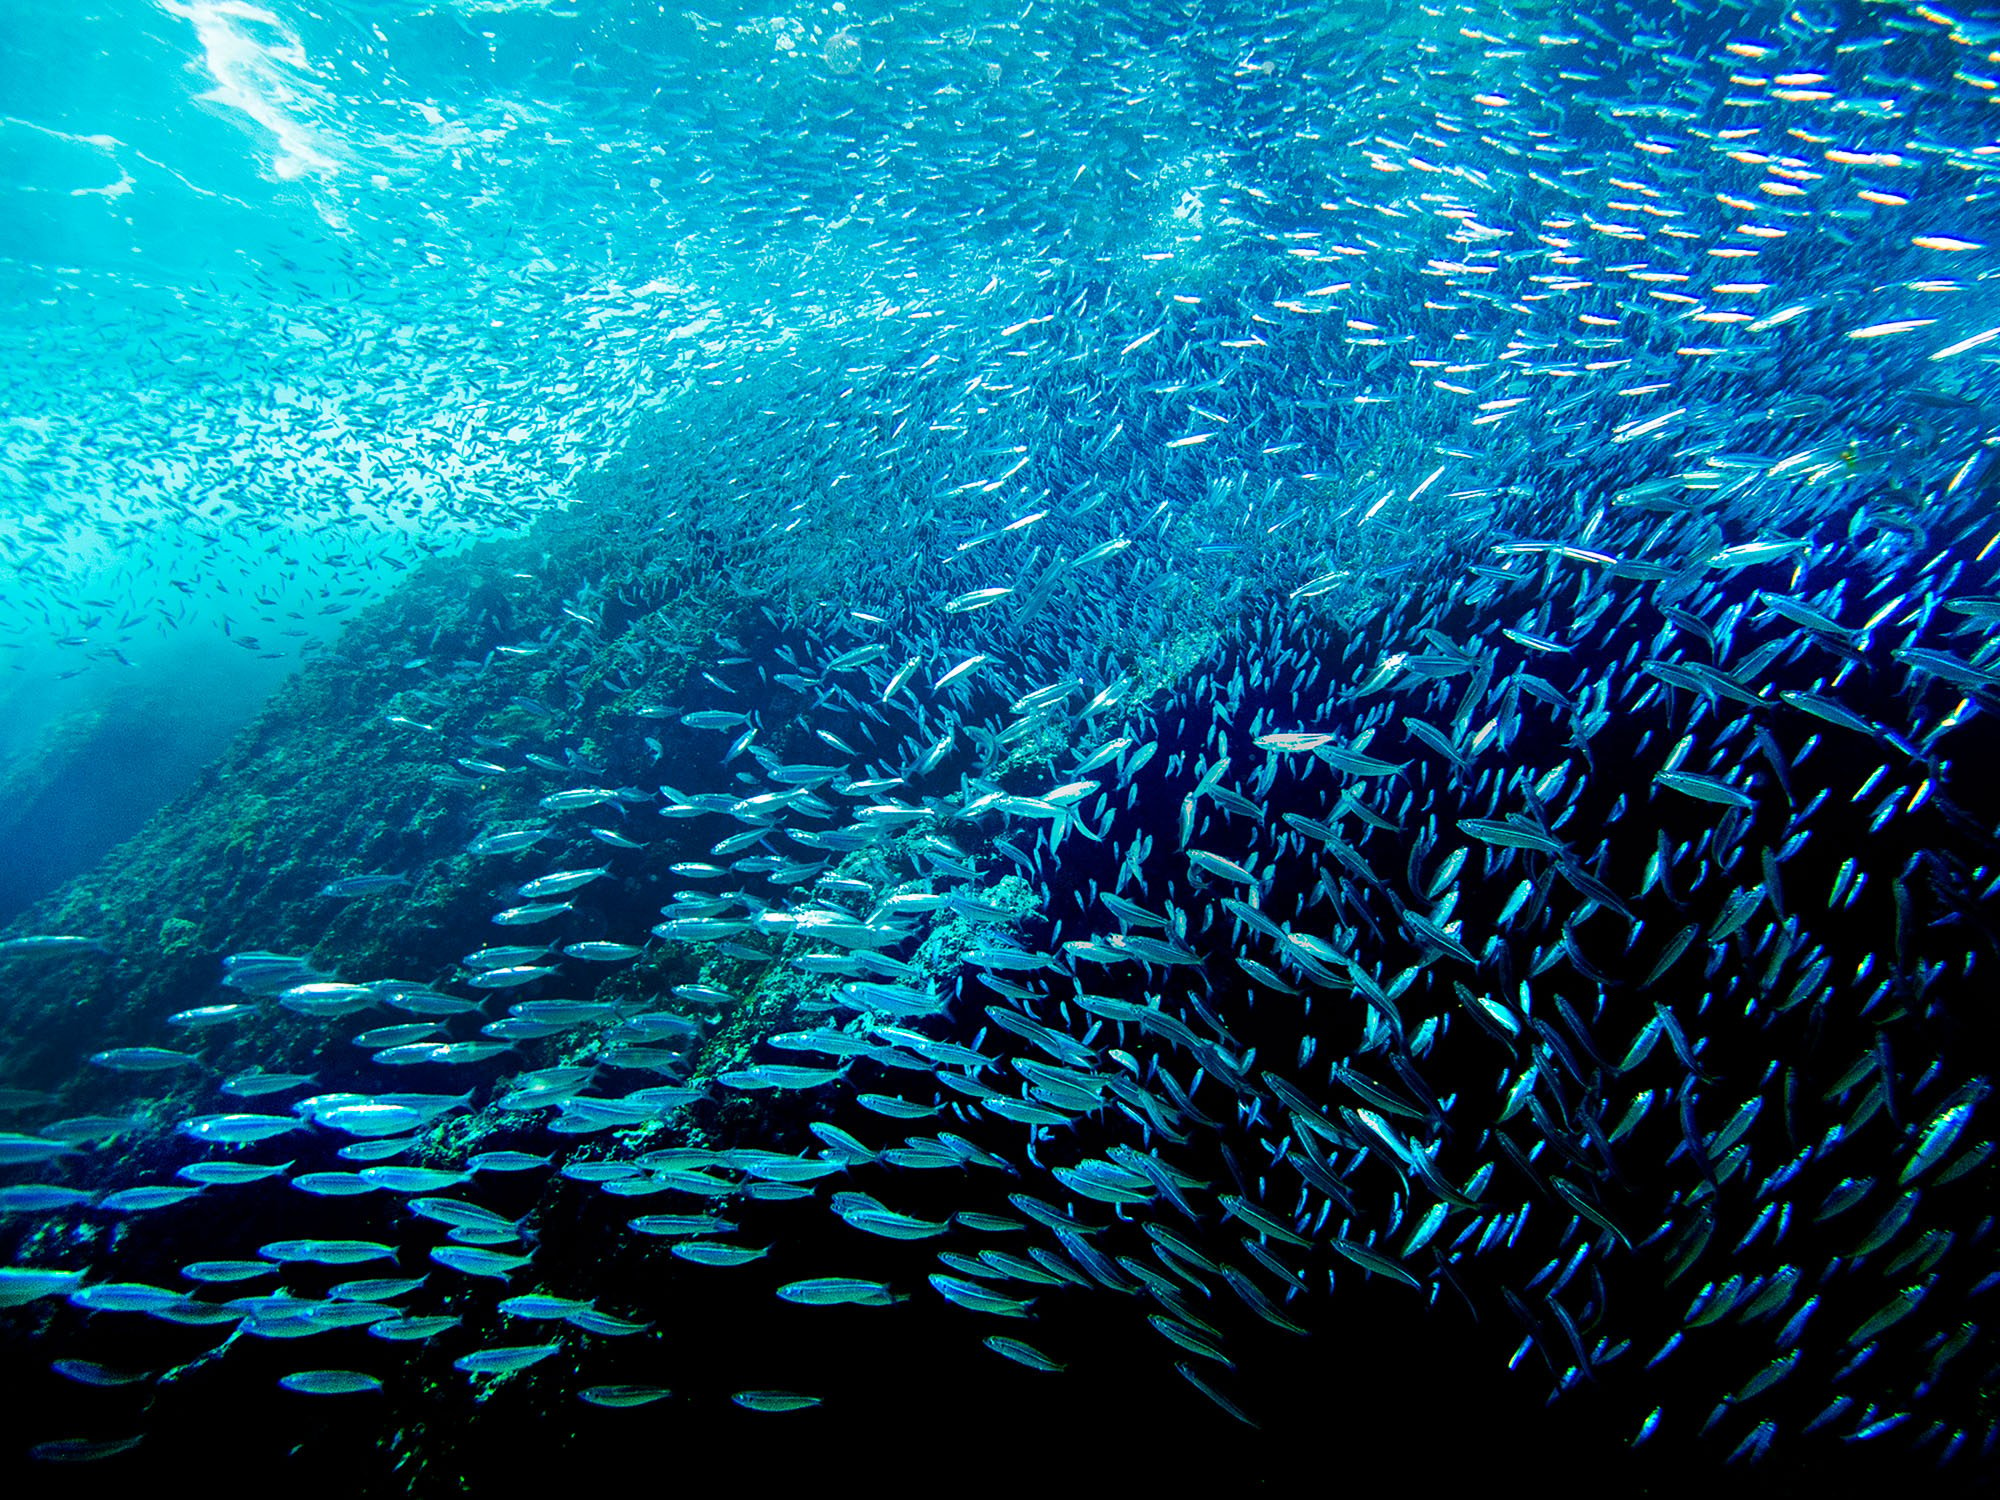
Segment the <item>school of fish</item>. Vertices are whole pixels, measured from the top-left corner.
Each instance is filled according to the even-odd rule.
[[[865,1391],[793,1387],[782,1347],[828,1318],[961,1318],[964,1357],[1059,1381],[1115,1326],[1181,1377],[1190,1409],[1255,1443],[1257,1360],[1304,1372],[1367,1359],[1339,1330],[1402,1299],[1478,1319],[1517,1381],[1617,1413],[1619,1442],[1751,1471],[1889,1450],[1927,1475],[1988,1471],[1999,1439],[1991,992],[2000,896],[2000,523],[1991,272],[2000,22],[1924,5],[1475,5],[1355,40],[1300,12],[1144,6],[1059,40],[1079,134],[1166,93],[1202,127],[1151,221],[1085,235],[1083,185],[984,140],[935,141],[927,219],[1004,203],[1004,222],[962,226],[954,257],[923,252],[764,365],[712,360],[656,412],[622,489],[591,498],[618,551],[576,587],[519,577],[469,640],[420,637],[366,733],[421,766],[464,834],[398,869],[322,851],[317,903],[412,941],[447,887],[479,914],[445,972],[354,973],[335,950],[218,952],[207,992],[78,1056],[76,1081],[12,1093],[0,1143],[0,1358],[56,1364],[82,1414],[101,1388],[174,1379],[64,1352],[89,1331],[140,1318],[189,1329],[185,1369],[283,1340],[299,1400],[421,1402],[410,1373],[556,1390],[611,1411],[714,1400],[754,1413],[868,1411]],[[771,1305],[766,1383],[700,1393],[701,1351],[672,1347],[691,1277]],[[0,974],[91,973],[121,934],[18,930],[0,942]],[[569,1218],[662,1265],[659,1298],[600,1299]],[[920,66],[860,24],[815,44],[840,86]],[[673,665],[647,634],[704,578],[737,594]],[[21,1444],[44,1460],[113,1459],[148,1438],[79,1420]],[[851,166],[852,213],[905,165],[885,137]],[[846,129],[864,143],[898,108],[887,80]]]

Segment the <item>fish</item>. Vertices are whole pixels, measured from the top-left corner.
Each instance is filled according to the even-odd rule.
[[[319,1395],[365,1394],[382,1391],[384,1385],[378,1377],[359,1371],[343,1369],[315,1369],[296,1372],[280,1377],[278,1384],[285,1389],[304,1394]]]
[[[212,1260],[189,1263],[181,1268],[181,1274],[189,1279],[204,1282],[229,1282],[256,1279],[277,1273],[277,1266],[267,1261]]]
[[[1655,774],[1654,781],[1658,784],[1698,800],[1748,810],[1755,808],[1755,800],[1749,794],[1719,778],[1690,772],[1662,771]]]
[[[339,1283],[330,1289],[328,1295],[335,1300],[349,1300],[372,1301],[389,1300],[409,1294],[424,1285],[428,1278],[422,1276],[413,1278],[377,1278]]]
[[[322,1239],[299,1239],[270,1242],[258,1247],[258,1255],[265,1259],[284,1263],[301,1262],[325,1265],[346,1265],[381,1259],[396,1259],[396,1247],[377,1241]]]
[[[12,1132],[0,1133],[0,1165],[28,1165],[50,1161],[77,1154],[77,1148],[68,1142]]]
[[[1027,1342],[1002,1335],[988,1335],[981,1341],[986,1347],[1008,1359],[1029,1369],[1045,1373],[1059,1373],[1067,1368],[1067,1364],[1055,1360]]]
[[[988,608],[1015,592],[1011,587],[993,587],[974,590],[954,597],[942,605],[943,612],[950,614],[964,613]]]
[[[17,1213],[42,1213],[54,1210],[99,1202],[99,1194],[86,1190],[67,1188],[50,1184],[14,1184],[0,1188],[0,1214]],[[128,1207],[129,1203],[120,1203],[113,1207]],[[120,1190],[126,1192],[150,1190]]]
[[[164,1185],[127,1188],[104,1195],[98,1202],[98,1207],[114,1212],[144,1212],[174,1206],[198,1195],[204,1190],[201,1184],[187,1187],[177,1187]]]
[[[566,945],[562,951],[568,957],[593,962],[622,962],[636,957],[644,950],[635,945],[602,941],[588,941]]]
[[[0,940],[0,958],[41,958],[87,953],[107,955],[113,951],[100,939],[72,934],[23,934]]]
[[[671,1253],[677,1258],[695,1264],[713,1266],[733,1266],[747,1264],[767,1255],[771,1247],[744,1247],[703,1240],[687,1240],[672,1246]]]
[[[116,1457],[139,1446],[145,1436],[141,1433],[125,1437],[102,1439],[68,1438],[47,1440],[35,1443],[28,1450],[29,1456],[42,1462],[94,1462]]]
[[[884,1238],[908,1240],[934,1237],[945,1232],[949,1226],[943,1222],[926,1220],[888,1210],[876,1201],[863,1195],[841,1195],[835,1199],[835,1212],[850,1226]],[[856,1200],[843,1203],[842,1197]]]
[[[369,1336],[395,1343],[422,1343],[461,1324],[462,1319],[452,1314],[396,1317],[370,1323],[367,1328]]]
[[[82,1384],[110,1388],[150,1381],[153,1377],[146,1372],[121,1369],[86,1360],[74,1359],[59,1359],[51,1362],[51,1368],[64,1377]]]
[[[852,1278],[813,1278],[786,1283],[777,1289],[777,1295],[783,1300],[810,1306],[849,1305],[874,1306],[888,1306],[908,1299],[893,1292],[888,1284]]]
[[[1027,1317],[1035,1299],[1020,1299],[1003,1296],[973,1281],[935,1271],[927,1277],[931,1285],[947,1300],[967,1310],[1002,1316]]]
[[[466,845],[466,852],[477,857],[490,857],[518,852],[532,847],[550,834],[551,830],[545,826],[525,829],[497,831],[479,836]]]
[[[390,874],[368,874],[339,878],[321,887],[318,893],[322,898],[349,899],[381,894],[410,883],[407,872]]]
[[[317,1074],[291,1074],[265,1071],[260,1068],[240,1072],[223,1081],[219,1086],[222,1092],[241,1098],[257,1098],[298,1088],[313,1086],[317,1081]]]
[[[68,1296],[80,1286],[88,1274],[87,1270],[73,1270],[20,1266],[0,1267],[0,1307],[17,1307],[42,1298],[53,1296]]]
[[[562,1346],[558,1342],[538,1345],[502,1346],[477,1350],[453,1360],[454,1367],[469,1374],[480,1375],[506,1375],[528,1368],[560,1352]]]
[[[821,1398],[787,1390],[741,1390],[730,1397],[734,1404],[747,1410],[766,1413],[782,1413],[808,1409],[821,1405]]]
[[[553,895],[563,894],[580,888],[610,873],[608,865],[579,870],[556,872],[531,879],[516,888],[516,896],[531,900]]]
[[[633,1408],[669,1398],[673,1393],[668,1388],[641,1384],[626,1383],[590,1386],[579,1392],[579,1399],[591,1404],[614,1409]]]
[[[532,1255],[516,1255],[475,1246],[447,1245],[432,1248],[430,1258],[437,1263],[467,1275],[504,1280],[513,1273],[528,1266],[532,1259]]]
[[[178,1128],[181,1133],[205,1142],[239,1145],[266,1140],[305,1129],[304,1122],[294,1117],[243,1113],[224,1113],[198,1116],[183,1121]]]
[[[89,1060],[94,1066],[123,1072],[154,1072],[169,1071],[198,1064],[200,1059],[186,1052],[151,1046],[131,1046],[108,1049],[92,1054]]]

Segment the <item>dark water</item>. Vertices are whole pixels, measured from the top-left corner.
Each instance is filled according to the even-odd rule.
[[[254,714],[286,670],[223,645],[182,641],[162,652],[162,660],[127,675],[128,682],[103,674],[51,683],[28,674],[9,699],[7,747],[12,776],[0,815],[12,857],[0,871],[0,918],[12,918],[67,879],[90,868],[193,781]]]

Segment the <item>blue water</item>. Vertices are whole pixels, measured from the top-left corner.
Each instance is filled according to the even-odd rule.
[[[218,1438],[305,1493],[484,1492],[605,1475],[1037,1489],[1562,1483],[1831,1495],[1891,1478],[1974,1490],[1994,1463],[1992,1022],[2000,590],[1995,493],[2000,14],[1902,3],[826,5],[794,13],[620,3],[0,4],[0,951],[2,1264],[88,1275],[0,1309],[0,1367],[22,1395],[0,1473],[196,1473]],[[365,1168],[381,1163],[451,1176],[513,1268],[504,1286]],[[348,1279],[423,1276],[401,1312],[456,1320],[429,1343],[369,1337]],[[320,1312],[248,1303],[184,1267],[259,1257]],[[874,1306],[800,1309],[773,1287],[837,1274],[882,1283]],[[743,1264],[676,1253],[669,1220],[714,1210]],[[548,1341],[542,1362],[489,1384],[491,1361]],[[622,1384],[674,1387],[657,1408],[616,1406]],[[595,1300],[579,1324],[516,1296]]]
[[[716,298],[736,306],[727,336],[770,314],[768,278],[734,259],[742,238],[722,195],[691,182],[682,144],[660,116],[663,83],[693,91],[704,63],[692,25],[540,7],[280,7],[202,3],[19,8],[6,19],[0,173],[9,197],[0,250],[6,413],[0,424],[0,557],[14,582],[0,603],[8,756],[70,753],[41,741],[52,723],[200,680],[199,710],[154,723],[160,751],[183,771],[249,714],[281,674],[424,555],[520,526],[569,497],[574,476],[616,447],[630,412],[662,397],[708,333],[708,358],[721,353]],[[156,806],[158,785],[124,779],[102,831],[59,811],[40,823],[53,843],[94,855]],[[76,769],[83,783],[117,774],[110,750]]]

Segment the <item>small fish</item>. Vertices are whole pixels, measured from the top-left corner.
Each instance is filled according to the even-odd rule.
[[[98,1194],[88,1190],[68,1188],[50,1184],[12,1184],[0,1188],[0,1215],[15,1213],[42,1213],[98,1202]]]
[[[338,1283],[329,1289],[327,1295],[337,1300],[378,1301],[388,1300],[403,1296],[420,1288],[428,1279],[427,1275],[410,1278],[390,1278],[368,1279]]]
[[[892,675],[879,696],[878,702],[887,703],[909,683],[919,666],[922,658],[913,655]]]
[[[71,1294],[79,1287],[88,1273],[84,1270],[70,1270],[38,1267],[0,1266],[0,1308],[16,1307],[45,1297]]]
[[[200,1059],[188,1053],[150,1046],[136,1046],[109,1049],[92,1054],[89,1059],[92,1065],[117,1071],[138,1072],[168,1071],[200,1063]]]
[[[265,1072],[260,1069],[252,1069],[232,1076],[219,1085],[222,1092],[241,1098],[256,1098],[316,1084],[318,1074],[294,1074]]]
[[[379,894],[410,883],[407,873],[363,875],[341,878],[322,886],[318,892],[321,897],[347,899]]]
[[[30,1457],[42,1462],[94,1462],[121,1455],[139,1446],[143,1439],[143,1434],[128,1437],[103,1439],[70,1438],[49,1440],[35,1443],[27,1450]]]
[[[155,1378],[147,1372],[119,1369],[83,1359],[59,1358],[51,1362],[51,1368],[65,1378],[81,1384],[109,1388],[145,1382]]]
[[[520,926],[531,925],[548,920],[573,910],[574,902],[544,902],[525,904],[504,909],[494,914],[490,920],[497,925]]]
[[[486,1171],[511,1172],[531,1170],[551,1165],[551,1158],[546,1155],[540,1155],[510,1150],[498,1150],[476,1154],[467,1160],[467,1170],[474,1172]]]
[[[1688,772],[1662,771],[1654,775],[1655,783],[1695,799],[1746,810],[1755,810],[1755,800],[1740,789],[1715,777]]]
[[[769,1253],[771,1247],[746,1247],[705,1240],[686,1240],[673,1246],[671,1252],[676,1258],[702,1265],[724,1267],[742,1265],[762,1258]]]
[[[464,1274],[502,1280],[531,1264],[531,1256],[510,1254],[474,1246],[448,1245],[435,1247],[428,1253],[433,1261]]]
[[[1098,561],[1114,556],[1132,546],[1131,541],[1124,537],[1115,537],[1090,548],[1070,561],[1069,566],[1072,570],[1081,568]]]
[[[965,614],[993,606],[1015,591],[1010,588],[974,588],[970,594],[961,594],[943,604],[945,614]],[[940,688],[945,685],[940,682]]]
[[[147,1186],[124,1189],[107,1194],[99,1202],[100,1208],[115,1212],[144,1212],[174,1206],[200,1194],[204,1190],[199,1184],[187,1187]]]
[[[1041,1372],[1061,1372],[1067,1368],[1066,1364],[1056,1361],[1024,1341],[1001,1335],[988,1335],[981,1341],[987,1348],[1029,1369]]]
[[[1903,333],[1934,324],[1937,319],[1909,319],[1884,322],[1850,330],[1846,336],[1854,340],[1874,339]]]
[[[472,1352],[453,1361],[454,1367],[467,1373],[481,1375],[502,1375],[528,1368],[558,1353],[562,1347],[558,1342],[539,1345],[493,1347]]]
[[[643,950],[635,945],[604,941],[586,941],[565,946],[562,951],[566,956],[590,962],[619,962],[636,958]]]
[[[747,1390],[734,1393],[731,1397],[733,1403],[748,1410],[764,1413],[782,1413],[807,1409],[821,1405],[821,1398],[782,1390]]]
[[[380,1391],[384,1388],[380,1379],[364,1372],[342,1369],[316,1369],[295,1372],[279,1378],[278,1384],[285,1389],[305,1394],[320,1395],[358,1394]]]
[[[466,846],[466,852],[475,856],[487,857],[517,852],[527,849],[548,836],[552,830],[547,827],[495,832],[477,837]]]
[[[777,1290],[777,1295],[784,1300],[810,1306],[850,1305],[873,1306],[888,1306],[908,1299],[893,1292],[889,1284],[858,1279],[833,1277],[802,1280],[783,1284]]]
[[[972,1281],[939,1272],[928,1275],[929,1283],[948,1300],[968,1310],[1003,1316],[1026,1317],[1035,1300],[1009,1298]]]
[[[609,873],[609,866],[557,872],[531,879],[517,887],[516,895],[529,900],[567,893],[603,878]]]
[[[0,959],[13,957],[38,958],[80,953],[110,954],[111,950],[101,941],[89,937],[65,934],[31,934],[0,940]]]
[[[594,1405],[615,1409],[643,1406],[669,1397],[673,1394],[668,1388],[641,1384],[612,1384],[587,1387],[579,1392],[579,1399]]]
[[[297,1118],[249,1113],[225,1113],[199,1116],[182,1122],[177,1128],[179,1132],[205,1142],[239,1145],[256,1142],[305,1129],[304,1122]]]
[[[0,1166],[27,1165],[54,1160],[61,1157],[79,1154],[75,1146],[67,1142],[9,1132],[0,1133]]]
[[[214,1260],[189,1263],[181,1268],[181,1274],[188,1279],[203,1282],[228,1283],[253,1279],[278,1274],[277,1266],[265,1261],[235,1260]]]
[[[299,1262],[333,1265],[355,1264],[378,1259],[395,1260],[397,1252],[393,1247],[376,1241],[300,1239],[271,1242],[258,1247],[258,1255],[268,1260],[288,1263]]]
[[[980,653],[965,659],[951,668],[933,683],[933,692],[937,691],[971,673],[992,659],[988,654]]]
[[[456,1316],[442,1315],[392,1318],[368,1324],[367,1331],[370,1336],[393,1342],[419,1342],[427,1340],[460,1325],[462,1319]]]

